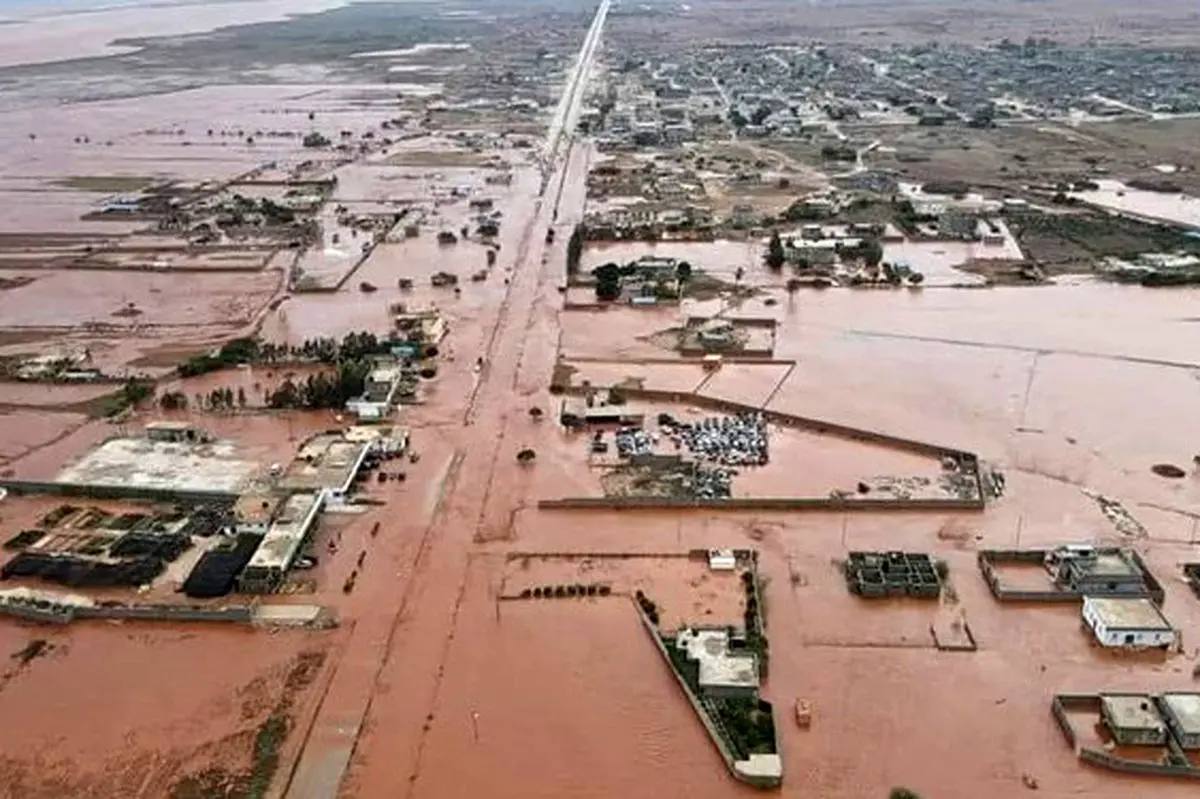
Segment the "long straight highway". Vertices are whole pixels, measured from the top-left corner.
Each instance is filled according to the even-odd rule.
[[[289,799],[334,799],[339,796],[386,797],[412,796],[420,788],[425,738],[439,700],[445,661],[466,587],[470,561],[492,520],[512,513],[494,487],[512,440],[511,427],[522,414],[513,411],[514,389],[535,374],[548,383],[554,351],[541,345],[554,316],[547,308],[563,272],[565,235],[547,245],[544,232],[556,223],[565,228],[557,207],[565,186],[584,186],[587,167],[586,148],[576,146],[575,130],[612,0],[602,0],[591,22],[551,120],[539,162],[541,179],[530,183],[530,195],[509,219],[521,232],[515,248],[504,247],[513,271],[493,315],[479,332],[479,350],[469,350],[469,333],[462,332],[454,368],[465,369],[479,357],[483,360],[463,401],[458,425],[436,430],[440,446],[430,448],[438,458],[429,505],[421,518],[390,518],[386,507],[379,519],[394,536],[381,535],[371,559],[382,563],[364,570],[355,593],[362,613],[348,619],[315,710],[292,731],[298,742],[280,765],[282,787],[272,795]],[[568,196],[578,206],[567,215],[573,220],[582,213],[582,193],[573,191]],[[414,439],[435,437],[414,424]]]

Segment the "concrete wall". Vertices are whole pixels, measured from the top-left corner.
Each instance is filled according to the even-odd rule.
[[[51,605],[43,608],[33,604],[0,602],[0,614],[35,622],[64,624],[81,619],[211,622],[225,622],[248,623],[253,619],[253,609],[249,606],[208,607],[196,606],[146,605]]]
[[[867,511],[948,511],[983,510],[984,501],[948,498],[910,499],[847,499],[828,497],[800,498],[769,498],[694,499],[659,497],[576,497],[540,500],[537,507],[542,510],[566,510],[599,509],[625,510],[704,509],[783,511],[833,511],[844,512]]]
[[[1095,711],[1098,720],[1100,716],[1099,694],[1059,694],[1052,699],[1052,713],[1065,737],[1080,759],[1091,764],[1125,773],[1154,776],[1170,776],[1200,779],[1200,769],[1188,765],[1188,759],[1175,741],[1169,738],[1166,746],[1171,763],[1163,764],[1121,758],[1104,751],[1080,746],[1074,729],[1067,715],[1067,710],[1086,711]]]
[[[0,486],[8,490],[14,495],[40,495],[83,498],[88,499],[116,499],[184,504],[218,502],[229,502],[237,497],[237,492],[228,493],[223,491],[188,491],[117,485],[110,486],[10,479],[0,479]]]
[[[1082,593],[1069,589],[1025,590],[1015,589],[1004,586],[994,566],[1000,563],[1042,563],[1047,550],[982,550],[977,555],[977,562],[982,575],[996,599],[1002,601],[1054,602],[1071,602],[1080,601]],[[1143,591],[1107,595],[1112,596],[1149,598],[1161,606],[1165,600],[1165,591],[1160,583],[1153,575],[1139,554],[1135,552],[1130,552],[1131,559],[1141,571],[1145,587]]]
[[[732,776],[736,779],[759,788],[771,788],[779,786],[779,782],[759,783],[749,779],[734,767],[737,759],[714,724],[708,712],[681,674],[677,671],[656,628],[645,615],[635,599],[633,601],[634,609],[655,646],[683,691],[686,698],[703,725],[711,740],[721,756]]]

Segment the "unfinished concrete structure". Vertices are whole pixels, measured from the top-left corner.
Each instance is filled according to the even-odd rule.
[[[1189,692],[1174,692],[1159,695],[1144,693],[1058,694],[1052,699],[1052,711],[1066,739],[1075,749],[1080,759],[1091,764],[1126,773],[1146,775],[1162,775],[1200,779],[1200,768],[1191,752],[1200,749],[1200,694]],[[1138,752],[1124,752],[1110,745],[1098,747],[1081,744],[1080,739],[1089,740],[1094,736],[1090,730],[1081,735],[1072,720],[1092,713],[1114,745],[1140,748]]]
[[[981,550],[977,555],[977,563],[994,596],[1001,601],[1076,601],[1085,596],[1148,598],[1161,605],[1165,597],[1164,589],[1137,552],[1115,547],[1096,547],[1089,545],[1064,545],[1051,550]],[[1016,588],[1004,582],[1001,573],[1005,565],[1027,567],[1034,566],[1044,569],[1046,576],[1046,588]]]
[[[1166,723],[1153,699],[1147,695],[1115,694],[1100,696],[1101,717],[1114,740],[1121,744],[1132,745],[1164,745],[1167,738],[1167,728]]]

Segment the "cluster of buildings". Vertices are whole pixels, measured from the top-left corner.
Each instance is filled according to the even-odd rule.
[[[186,423],[160,422],[149,424],[140,435],[110,438],[62,470],[51,484],[35,487],[69,496],[159,502],[229,508],[222,538],[194,567],[200,572],[195,596],[217,596],[235,589],[252,594],[277,591],[300,559],[324,511],[341,507],[351,500],[357,486],[380,460],[401,455],[407,447],[407,432],[400,428],[356,427],[317,434],[304,441],[288,463],[262,464],[246,456],[237,442],[216,439]],[[240,553],[240,559],[226,557],[231,550]]]
[[[838,43],[759,47],[713,46],[672,53],[631,53],[611,80],[606,93],[583,118],[606,147],[665,147],[704,138],[713,128],[736,128],[740,138],[775,136],[839,140],[837,123],[852,120],[930,125],[963,124],[984,128],[1006,119],[1042,119],[1084,114],[1096,117],[1175,114],[1200,112],[1200,71],[1194,63],[1169,52],[1149,49],[1062,45],[1034,39],[1023,43],[1003,42],[990,46],[912,44],[880,47]]]

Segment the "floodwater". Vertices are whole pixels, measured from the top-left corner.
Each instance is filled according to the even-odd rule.
[[[1092,204],[1116,211],[1194,227],[1200,230],[1200,198],[1186,194],[1157,192],[1130,188],[1116,180],[1098,180],[1098,190],[1077,192],[1072,195]]]
[[[255,0],[253,2],[193,3],[188,2],[166,3],[145,7],[115,4],[93,7],[88,4],[77,4],[68,9],[55,8],[16,15],[13,24],[0,25],[0,67],[44,63],[88,57],[134,52],[136,47],[113,46],[113,40],[152,36],[172,36],[209,31],[219,27],[280,20],[294,14],[311,13],[338,7],[345,4],[340,0]]]
[[[350,759],[343,797],[744,796],[751,792],[732,781],[625,599],[500,603],[511,552],[677,553],[698,547],[754,547],[761,552],[772,659],[764,693],[776,706],[788,796],[862,799],[904,783],[925,795],[1011,799],[1029,773],[1047,796],[1125,797],[1151,791],[1149,783],[1082,766],[1062,739],[1048,710],[1054,691],[1193,689],[1194,654],[1123,663],[1099,654],[1080,630],[1076,607],[1001,607],[975,569],[976,549],[1121,539],[1089,491],[1119,498],[1150,534],[1138,544],[1168,591],[1165,612],[1184,631],[1200,625],[1200,607],[1178,578],[1178,563],[1194,559],[1200,483],[1192,464],[1200,428],[1200,336],[1192,292],[1098,285],[990,289],[803,293],[789,299],[770,287],[737,311],[780,319],[775,355],[796,367],[734,365],[707,379],[694,365],[649,363],[673,355],[643,339],[679,321],[673,310],[562,313],[560,292],[566,235],[581,215],[586,157],[570,157],[558,221],[548,201],[535,203],[537,175],[519,168],[510,193],[488,188],[505,210],[498,263],[482,283],[465,276],[485,263],[477,240],[438,248],[432,235],[465,219],[462,203],[442,205],[416,240],[392,240],[378,247],[340,293],[293,296],[265,315],[262,336],[275,342],[388,328],[390,303],[438,304],[452,324],[429,403],[399,413],[421,459],[402,465],[407,479],[368,487],[378,506],[322,525],[321,543],[341,535],[342,547],[316,570],[316,599],[340,612],[344,628],[334,635],[93,625],[43,633],[56,647],[0,687],[3,796],[168,796],[167,779],[205,761],[240,762],[292,656],[311,647],[328,646],[330,682],[298,716],[280,765],[295,799],[338,781],[337,757]],[[634,378],[683,391],[702,384],[715,395],[975,451],[1007,472],[1008,492],[984,513],[864,514],[554,512],[537,510],[537,500],[588,491],[585,438],[568,436],[551,421],[559,402],[546,388],[560,347],[594,380]],[[34,326],[79,326],[133,301],[146,316],[106,358],[141,353],[170,365],[224,320],[252,321],[272,285],[239,277],[197,290],[198,276],[52,276],[0,296],[0,318]],[[780,431],[773,471],[744,475],[746,489],[776,494],[841,486],[879,474],[924,474],[938,465],[859,444]],[[847,593],[836,564],[849,550],[926,551],[947,562],[957,599],[936,603],[860,601]],[[5,456],[46,444],[12,465],[20,476],[46,476],[120,426],[23,409],[0,418]],[[261,462],[282,462],[305,435],[340,423],[335,413],[187,416],[219,436],[236,438]],[[375,165],[347,170],[344,199],[372,203],[469,182],[452,168],[389,172]],[[611,580],[650,592],[671,619],[703,614],[712,585],[669,569],[615,572]],[[762,280],[761,244],[732,242],[654,248],[725,275],[744,264],[748,280]],[[319,103],[296,88],[233,89],[220,115],[230,123],[285,96],[293,113]],[[964,614],[981,646],[976,653],[941,653],[932,648],[928,626],[943,613]],[[266,159],[232,145],[207,151],[196,176]],[[158,114],[177,115],[202,134],[202,93],[164,99]],[[265,383],[253,369],[184,383],[189,394],[231,381]],[[648,253],[640,246],[588,249],[584,267]],[[0,652],[17,652],[34,634],[30,628],[0,623]],[[797,698],[814,706],[813,729],[796,730],[788,712]],[[461,294],[427,285],[439,268],[460,274]],[[1190,784],[1154,782],[1154,794],[1168,799],[1192,795]],[[112,126],[129,104],[98,104],[98,126]],[[1149,472],[1154,463],[1177,463],[1188,476],[1168,481]],[[518,469],[515,454],[527,446],[537,451],[535,464]],[[63,160],[58,146],[38,152],[38,167]],[[153,159],[167,158],[171,147],[146,136]],[[29,142],[8,153],[12,164],[39,145]],[[166,415],[147,410],[123,430]],[[923,254],[953,268],[950,250]],[[352,571],[359,575],[352,594],[340,588]],[[557,244],[542,243],[550,225],[557,226]],[[23,139],[24,116],[6,139]]]

